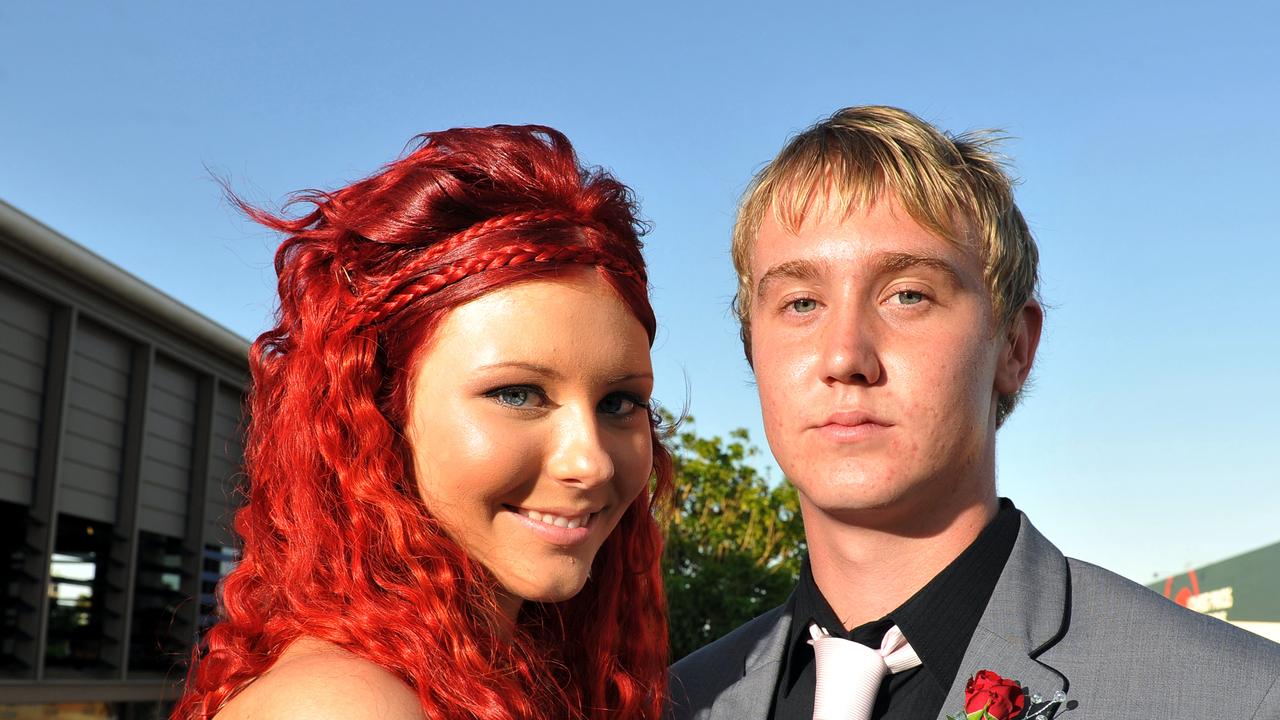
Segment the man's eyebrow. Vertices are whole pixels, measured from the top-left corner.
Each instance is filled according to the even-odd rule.
[[[563,375],[554,369],[547,366],[534,363],[519,361],[506,361],[485,365],[477,368],[477,371],[485,371],[510,368],[521,369],[554,379],[563,379]]]
[[[757,284],[756,291],[756,297],[764,296],[768,286],[782,279],[787,279],[813,281],[821,276],[823,268],[821,263],[808,260],[790,260],[773,266],[763,274]]]
[[[915,268],[927,268],[939,271],[948,276],[952,282],[958,285],[964,285],[963,279],[953,264],[941,257],[933,255],[897,252],[880,254],[875,260],[874,265],[877,274],[892,274]]]

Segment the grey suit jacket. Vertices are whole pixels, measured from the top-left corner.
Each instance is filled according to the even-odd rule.
[[[1017,541],[972,639],[938,720],[963,709],[965,682],[980,669],[991,670],[1048,698],[1062,689],[1072,707],[1060,707],[1052,717],[1068,720],[1159,720],[1179,718],[1220,718],[1224,720],[1280,720],[1280,646],[1217,619],[1191,612],[1146,589],[1101,568],[1063,556],[1023,515]],[[672,666],[672,717],[676,720],[764,720],[770,710],[790,622],[783,605],[760,616]]]

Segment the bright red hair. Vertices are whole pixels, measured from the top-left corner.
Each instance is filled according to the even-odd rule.
[[[632,503],[595,559],[587,585],[576,597],[561,603],[526,603],[512,637],[503,627],[493,577],[448,536],[419,497],[403,433],[413,360],[450,309],[497,288],[591,264],[619,295],[654,339],[655,323],[647,292],[635,204],[628,189],[605,172],[582,167],[564,135],[541,126],[499,126],[424,134],[406,157],[339,191],[299,193],[293,201],[311,204],[310,213],[292,220],[240,204],[253,219],[287,235],[276,256],[280,303],[276,324],[252,346],[246,451],[247,501],[233,523],[243,542],[242,559],[221,585],[221,620],[204,637],[173,718],[210,718],[237,692],[271,666],[289,642],[303,635],[324,639],[397,674],[416,692],[428,717],[523,718],[660,718],[666,687],[667,635],[659,566],[661,537],[653,516],[653,503],[670,495],[671,457],[653,432],[654,483]]]

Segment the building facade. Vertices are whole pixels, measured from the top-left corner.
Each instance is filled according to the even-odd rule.
[[[236,544],[227,526],[235,506],[242,453],[242,402],[247,380],[248,342],[0,201],[0,556],[0,718],[149,718],[163,715],[175,696],[196,637],[213,620],[216,583],[236,561]]]
[[[1190,609],[1213,616],[1280,643],[1280,542],[1152,583],[1148,587]]]

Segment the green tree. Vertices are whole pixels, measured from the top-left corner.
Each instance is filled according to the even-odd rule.
[[[686,418],[678,431],[666,439],[674,454],[676,487],[673,510],[665,522],[666,540],[664,575],[669,610],[672,659],[678,659],[785,600],[797,578],[805,543],[796,490],[786,481],[772,485],[750,462],[759,452],[744,429],[732,430],[727,439],[699,437],[693,430],[693,418]]]

